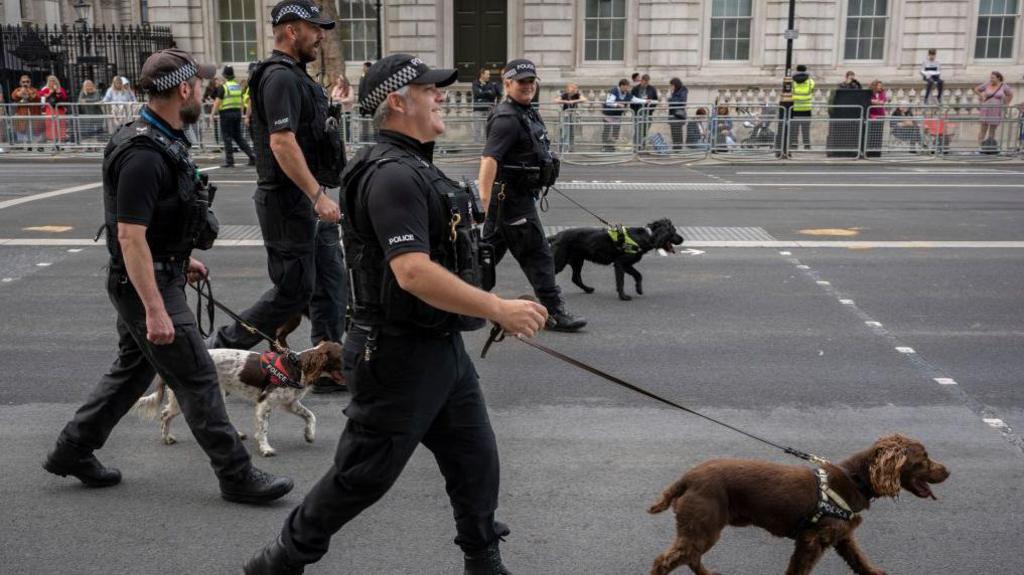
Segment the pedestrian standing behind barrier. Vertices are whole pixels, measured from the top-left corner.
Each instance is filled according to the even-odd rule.
[[[201,80],[213,78],[215,68],[197,63],[187,52],[169,48],[152,54],[143,65],[140,86],[149,92],[149,101],[136,120],[122,127],[108,142],[103,159],[103,225],[109,257],[106,292],[117,313],[118,355],[114,363],[64,429],[42,467],[58,476],[72,476],[91,487],[110,487],[121,482],[121,473],[100,463],[93,453],[104,446],[114,427],[144,393],[157,375],[171,388],[200,447],[204,450],[219,480],[222,497],[237,503],[265,503],[287,494],[293,487],[291,479],[275,477],[255,468],[226,412],[216,369],[204,346],[184,292],[185,283],[207,276],[205,265],[191,257],[193,249],[210,249],[219,229],[211,210],[214,192],[191,158],[183,127],[201,118]]]
[[[684,140],[683,133],[687,118],[686,104],[688,99],[688,89],[679,78],[675,77],[670,80],[672,90],[668,99],[668,121],[669,121],[673,150],[679,150],[683,148]]]
[[[255,156],[246,139],[242,134],[242,123],[243,109],[245,105],[243,88],[235,79],[233,67],[227,64],[223,69],[224,82],[214,90],[212,109],[210,113],[210,122],[213,123],[214,117],[219,115],[219,120],[223,143],[225,160],[221,167],[225,168],[234,167],[234,154],[233,146],[237,144],[238,148],[249,158],[248,165],[255,166]]]
[[[629,90],[629,81],[624,78],[618,82],[617,86],[610,89],[602,106],[602,112],[604,116],[604,125],[602,131],[602,150],[606,152],[614,152],[621,128],[621,120],[628,104],[636,99]]]
[[[560,331],[577,331],[586,325],[586,320],[567,311],[555,279],[554,262],[537,210],[537,201],[542,190],[554,184],[557,180],[560,162],[550,148],[550,141],[545,124],[531,102],[538,89],[538,80],[533,62],[522,59],[509,62],[502,72],[506,97],[493,111],[487,122],[487,138],[480,165],[479,180],[481,199],[487,211],[483,240],[493,246],[496,265],[509,250],[526,275],[538,299],[548,309],[548,328]]]
[[[332,536],[389,490],[420,443],[432,452],[443,475],[454,514],[457,535],[454,542],[464,551],[464,575],[507,575],[498,544],[511,531],[495,520],[499,491],[499,464],[497,447],[476,372],[460,332],[481,327],[486,317],[513,334],[530,337],[545,324],[544,308],[531,301],[501,299],[481,289],[494,281],[476,228],[482,215],[471,186],[450,180],[433,162],[434,140],[446,130],[442,112],[446,87],[457,79],[456,70],[433,70],[411,54],[395,54],[378,61],[367,73],[367,99],[359,103],[364,112],[372,113],[379,132],[377,145],[360,150],[343,174],[344,231],[353,282],[353,326],[344,346],[345,371],[351,371],[352,401],[345,411],[348,418],[330,468],[287,518],[278,538],[244,565],[246,575],[278,575],[301,572],[328,552]],[[406,529],[419,529],[416,516],[410,516]],[[401,544],[388,552],[401,552]]]
[[[569,152],[574,150],[577,133],[579,129],[579,104],[587,102],[587,98],[580,93],[578,85],[570,82],[565,89],[554,97],[553,102],[557,104],[561,104],[562,114],[560,125],[562,131],[560,141],[560,151]]]
[[[652,115],[657,104],[659,97],[657,89],[650,84],[650,78],[649,74],[643,74],[638,85],[634,86],[631,92],[635,101],[640,103],[633,105],[635,122],[634,143],[637,150],[645,148]]]
[[[339,207],[326,190],[339,187],[344,153],[336,119],[329,116],[329,104],[326,92],[306,71],[306,64],[315,60],[326,29],[334,28],[334,22],[319,17],[319,8],[309,0],[283,0],[271,10],[275,46],[272,55],[257,66],[250,77],[252,113],[251,124],[257,161],[257,185],[254,201],[267,255],[268,272],[273,285],[256,303],[240,314],[242,319],[264,333],[272,333],[309,308],[318,275],[316,268],[318,243],[337,245]],[[208,347],[250,349],[262,339],[235,322],[218,330],[208,341]],[[338,324],[335,316],[318,319],[318,308],[310,309],[314,338],[326,339],[339,336],[317,327]],[[331,263],[334,275],[344,280],[339,257]],[[333,298],[341,294],[340,288],[323,286]],[[318,234],[334,234],[329,239]]]
[[[791,136],[789,142],[791,148],[799,144],[798,140],[802,139],[804,150],[810,150],[810,119],[812,112],[812,104],[815,86],[815,82],[807,71],[807,67],[801,64],[797,66],[793,79],[791,118]]]

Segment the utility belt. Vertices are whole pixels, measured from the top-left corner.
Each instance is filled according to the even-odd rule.
[[[560,173],[560,160],[556,157],[552,157],[551,161],[545,162],[539,166],[515,165],[503,165],[499,175],[500,181],[517,190],[526,190],[536,194],[542,188],[550,187],[556,183]]]
[[[154,258],[152,262],[152,268],[154,272],[178,275],[183,275],[187,272],[190,261],[189,255],[171,256]],[[128,273],[127,268],[122,261],[111,260],[107,267],[111,273],[119,274],[127,278]]]

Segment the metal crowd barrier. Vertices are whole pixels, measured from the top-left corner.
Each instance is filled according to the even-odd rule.
[[[884,161],[909,161],[935,158],[978,161],[1021,157],[1023,117],[1018,107],[980,108],[893,105],[870,107],[813,105],[809,114],[787,112],[776,104],[732,105],[705,103],[687,103],[684,118],[671,117],[666,103],[622,109],[620,114],[608,114],[600,102],[587,102],[571,109],[550,102],[535,105],[547,126],[552,148],[565,162],[584,165],[621,163],[633,160],[655,164],[684,163],[707,159],[729,162],[772,160],[778,158],[862,158]],[[135,118],[143,104],[72,103],[49,106],[35,102],[0,104],[0,149],[13,152],[100,152],[118,126]],[[449,161],[476,161],[484,148],[487,114],[468,103],[444,106],[445,131],[436,144],[435,157]],[[374,142],[376,133],[371,118],[354,113],[342,117],[342,136],[351,151]],[[197,152],[220,153],[223,147],[218,118],[205,115],[189,131]]]

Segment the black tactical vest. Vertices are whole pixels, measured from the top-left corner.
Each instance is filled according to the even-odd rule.
[[[292,57],[279,53],[275,53],[255,68],[250,76],[249,85],[255,87],[251,92],[251,105],[254,112],[251,116],[251,129],[257,161],[257,170],[260,185],[293,185],[279,165],[270,148],[270,131],[263,113],[262,102],[264,97],[273,98],[275,94],[263,94],[261,82],[265,74],[273,67],[283,67],[290,71],[301,88],[302,99],[299,130],[294,134],[309,169],[320,184],[333,188],[340,186],[340,174],[344,164],[344,153],[338,119],[329,115],[329,100],[326,92]]]
[[[114,264],[123,266],[123,258],[117,237],[116,196],[118,183],[114,178],[114,167],[123,153],[132,148],[148,147],[160,152],[174,172],[176,192],[169,195],[161,194],[146,232],[147,243],[155,260],[186,259],[194,248],[208,249],[216,236],[217,221],[210,210],[212,187],[208,189],[189,153],[187,144],[162,132],[160,128],[147,121],[144,110],[142,117],[121,127],[109,141],[104,153],[103,173],[104,226],[106,233],[106,244]]]
[[[524,106],[516,104],[506,99],[495,107],[487,122],[488,134],[496,117],[515,116],[523,130],[529,135],[530,149],[509,155],[501,160],[500,180],[518,189],[532,191],[553,185],[557,179],[560,166],[560,162],[556,155],[550,148],[550,140],[543,120],[532,106]]]
[[[397,162],[415,173],[427,194],[430,259],[472,285],[488,290],[494,286],[493,249],[480,241],[479,223],[483,216],[475,191],[468,185],[451,180],[432,164],[408,150],[387,141],[368,148],[363,148],[346,167],[342,177],[343,230],[347,264],[350,274],[353,299],[353,321],[358,324],[378,327],[394,333],[438,333],[475,330],[485,325],[485,320],[450,313],[433,307],[401,289],[374,234],[366,208],[369,183],[378,169],[391,162]]]

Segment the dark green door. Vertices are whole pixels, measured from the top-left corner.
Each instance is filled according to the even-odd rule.
[[[506,61],[507,35],[507,0],[454,0],[454,43],[455,65],[459,73],[459,81],[471,82],[476,79],[478,71],[485,67],[491,69],[492,73],[499,72]],[[492,80],[499,79],[492,76]]]

